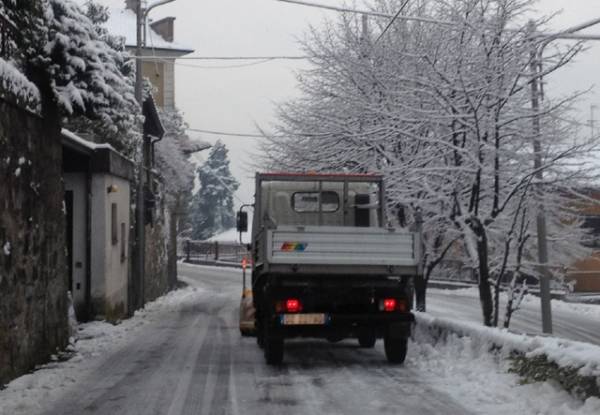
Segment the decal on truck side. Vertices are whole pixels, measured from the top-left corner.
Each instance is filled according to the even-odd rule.
[[[293,242],[284,242],[281,246],[280,250],[284,252],[303,252],[305,251],[308,244],[309,243]]]

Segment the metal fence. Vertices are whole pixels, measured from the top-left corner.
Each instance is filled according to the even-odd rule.
[[[238,243],[230,242],[212,242],[188,240],[182,240],[179,249],[179,255],[185,262],[196,263],[222,263],[241,264],[243,257],[247,255],[248,251],[246,246]]]

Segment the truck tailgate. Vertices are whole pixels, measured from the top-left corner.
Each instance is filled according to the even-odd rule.
[[[320,265],[354,265],[417,266],[417,257],[419,259],[417,235],[409,232],[397,230],[393,231],[383,228],[375,228],[308,226],[303,227],[287,226],[280,226],[276,229],[267,231],[267,254],[268,262],[275,264]]]

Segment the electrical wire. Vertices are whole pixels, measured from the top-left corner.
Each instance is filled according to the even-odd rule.
[[[310,56],[287,56],[273,55],[271,56],[268,55],[264,56],[194,56],[172,57],[164,57],[161,59],[170,60],[299,60],[310,59]],[[151,59],[151,57],[145,56],[131,56],[131,58],[145,60]]]
[[[392,18],[394,15],[374,11],[360,10],[342,7],[325,5],[323,4],[309,2],[297,0],[277,0],[277,1],[306,6],[343,12],[347,12],[383,18]],[[456,22],[442,20],[417,16],[398,16],[398,19],[410,21],[417,21],[425,23],[429,23],[448,26],[457,26]]]
[[[188,131],[217,135],[236,137],[249,138],[283,138],[291,136],[310,137],[316,138],[321,137],[329,137],[333,135],[345,133],[342,131],[337,132],[319,133],[312,134],[308,133],[294,133],[287,135],[284,134],[270,135],[265,134],[263,135],[252,133],[225,132],[219,131],[202,129],[192,128],[187,128]]]
[[[402,12],[406,7],[408,4],[410,0],[405,0],[398,11],[388,23],[384,29],[380,34],[376,40],[375,39],[374,45],[376,45],[389,29],[398,18]]]
[[[203,133],[215,135],[229,136],[233,137],[252,138],[264,138],[267,136],[251,133],[244,133],[226,132],[210,130],[191,128],[187,128],[188,131],[198,132]]]
[[[264,60],[255,62],[248,63],[235,65],[214,65],[210,66],[202,65],[197,65],[185,63],[181,63],[176,61],[162,59],[157,57],[155,61],[172,64],[176,66],[196,68],[203,69],[229,69],[242,68],[247,67],[254,66],[270,62],[272,60],[268,59]]]

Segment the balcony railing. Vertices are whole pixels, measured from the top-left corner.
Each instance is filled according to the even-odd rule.
[[[15,47],[15,40],[17,29],[13,23],[0,12],[0,58],[6,59],[11,57]]]

